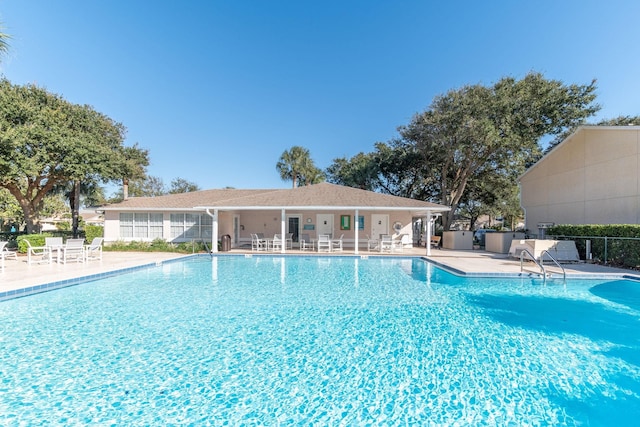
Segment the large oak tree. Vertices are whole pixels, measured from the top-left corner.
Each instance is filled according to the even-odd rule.
[[[27,232],[36,231],[38,224],[38,216],[44,197],[56,187],[70,185],[74,187],[72,209],[77,211],[79,204],[79,188],[81,182],[103,182],[124,179],[142,171],[148,162],[146,151],[136,147],[123,147],[125,129],[123,125],[96,111],[90,106],[69,103],[61,97],[35,85],[14,85],[3,78],[0,82],[0,187],[7,189],[16,200],[23,211]]]
[[[489,182],[516,187],[516,178],[541,155],[541,140],[550,135],[557,135],[580,124],[600,109],[595,103],[595,81],[585,85],[566,85],[560,81],[547,79],[538,73],[530,73],[520,80],[510,77],[503,78],[492,86],[470,85],[449,91],[435,98],[428,109],[415,115],[408,124],[399,128],[399,137],[386,143],[377,143],[375,152],[369,157],[357,156],[353,160],[337,159],[329,169],[329,180],[350,182],[359,176],[364,180],[361,184],[383,192],[436,202],[452,207],[451,211],[443,215],[443,228],[448,229],[461,203],[472,204],[473,198],[464,199],[471,185],[479,186],[472,192],[488,200],[495,199],[485,184]],[[376,181],[371,180],[371,167],[377,168]],[[334,175],[336,171],[348,173],[346,177]],[[494,193],[513,193],[496,188]],[[355,167],[348,167],[348,163],[355,163]]]

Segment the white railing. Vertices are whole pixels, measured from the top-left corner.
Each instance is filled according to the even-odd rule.
[[[523,249],[520,253],[520,262],[521,272],[525,271],[524,270],[523,266],[524,256],[525,254],[529,256],[530,260],[534,262],[541,270],[542,273],[540,273],[545,280],[546,278],[546,272],[543,264],[540,263],[533,255],[528,249]]]

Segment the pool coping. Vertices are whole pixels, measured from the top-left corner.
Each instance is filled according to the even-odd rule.
[[[542,279],[542,274],[531,272],[472,272],[463,270],[446,263],[435,260],[432,258],[423,256],[421,258],[450,273],[460,277],[479,278],[537,278]],[[581,273],[571,272],[566,274],[566,279],[593,280],[607,280],[616,279],[636,281],[640,281],[640,275],[635,275],[630,273],[614,272],[601,272]],[[562,278],[561,274],[555,272],[546,278],[550,279],[555,279]]]
[[[165,264],[182,261],[191,258],[201,256],[198,254],[194,255],[189,255],[177,258],[149,262],[134,266],[121,268],[98,273],[50,282],[37,285],[0,292],[0,302],[51,291],[81,284],[97,280],[115,276],[139,270],[161,266]]]

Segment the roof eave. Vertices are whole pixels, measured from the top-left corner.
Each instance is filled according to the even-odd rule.
[[[192,209],[199,210],[215,210],[213,209],[222,210],[279,210],[283,209],[288,210],[304,210],[325,211],[348,210],[381,211],[419,211],[430,212],[434,211],[441,212],[450,211],[451,207],[441,206],[435,206],[431,207],[423,206],[392,207],[386,206],[276,206],[220,206],[213,205],[209,206],[197,206]]]

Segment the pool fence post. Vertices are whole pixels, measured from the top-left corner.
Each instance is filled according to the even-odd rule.
[[[284,254],[285,253],[286,241],[286,212],[285,208],[282,208],[281,211],[281,248],[280,252]]]
[[[354,238],[354,254],[357,255],[359,254],[359,224],[360,224],[358,219],[359,217],[359,210],[355,209],[354,221],[353,222],[355,231]]]

